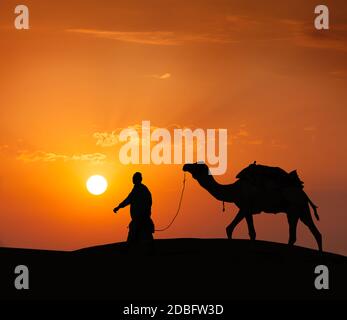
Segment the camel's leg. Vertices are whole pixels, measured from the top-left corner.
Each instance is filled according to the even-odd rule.
[[[322,252],[322,236],[318,229],[317,228],[314,223],[311,215],[309,209],[308,210],[308,214],[307,214],[304,216],[300,217],[301,221],[307,226],[315,238],[316,241],[320,252],[321,250]]]
[[[236,216],[230,224],[230,225],[227,226],[226,231],[228,239],[230,239],[232,238],[232,234],[235,228],[242,220],[245,217],[243,211],[240,210],[237,214]]]
[[[296,241],[296,232],[298,220],[298,216],[294,214],[287,213],[287,217],[289,226],[289,239],[288,244],[293,246]]]
[[[247,226],[248,224],[249,235],[251,240],[255,240],[256,238],[256,234],[253,221],[253,216],[251,213],[249,214],[246,215]]]

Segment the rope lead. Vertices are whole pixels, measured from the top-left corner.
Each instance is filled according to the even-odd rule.
[[[186,179],[186,172],[184,172],[184,176],[182,189],[179,201],[177,210],[175,215],[170,223],[165,228],[159,229],[155,229],[155,231],[159,231],[159,232],[167,230],[173,223],[178,215],[180,211],[182,202],[185,189]]]

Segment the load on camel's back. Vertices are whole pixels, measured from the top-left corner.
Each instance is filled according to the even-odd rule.
[[[267,188],[276,188],[297,187],[303,189],[304,184],[300,179],[298,175],[296,170],[294,170],[289,173],[282,169],[278,167],[272,167],[263,165],[259,165],[254,162],[237,174],[236,178],[241,179],[245,179],[253,183],[257,186]]]
[[[236,178],[243,181],[247,181],[251,184],[258,188],[263,195],[264,201],[268,196],[272,197],[277,194],[277,199],[279,200],[287,190],[289,188],[299,189],[303,191],[304,186],[304,182],[300,180],[296,170],[294,170],[289,173],[281,168],[262,165],[257,164],[255,160],[254,163],[250,165],[242,170],[237,174]],[[317,211],[317,206],[312,202],[308,196],[304,193],[306,195],[308,203],[310,204],[313,210],[315,216],[318,221],[319,219]],[[269,212],[274,211],[269,208],[268,209]],[[271,202],[276,203],[276,200]]]

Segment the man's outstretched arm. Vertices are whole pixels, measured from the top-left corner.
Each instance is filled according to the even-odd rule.
[[[133,195],[133,191],[132,190],[125,200],[120,203],[117,207],[113,209],[113,211],[115,214],[118,210],[127,206],[130,205],[130,204],[132,200]]]

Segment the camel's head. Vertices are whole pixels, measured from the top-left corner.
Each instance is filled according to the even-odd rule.
[[[200,162],[196,162],[196,163],[189,164],[185,164],[183,167],[183,171],[191,173],[194,179],[197,179],[210,174],[210,172],[208,166],[204,163]]]

